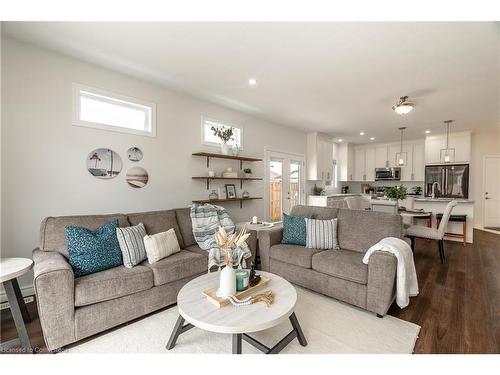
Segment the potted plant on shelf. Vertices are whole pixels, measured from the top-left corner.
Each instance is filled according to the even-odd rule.
[[[387,198],[391,200],[403,200],[406,198],[407,194],[407,189],[405,186],[401,185],[399,186],[386,187],[384,190],[384,193]]]
[[[243,170],[245,178],[250,178],[252,174],[252,170],[250,168],[246,168]]]
[[[212,126],[211,129],[212,130],[214,135],[218,137],[223,142],[221,145],[221,152],[222,154],[227,155],[229,151],[229,149],[227,143],[230,140],[234,140],[233,138],[234,132],[233,127],[218,127]]]

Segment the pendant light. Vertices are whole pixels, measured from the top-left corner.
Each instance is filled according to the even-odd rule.
[[[396,165],[401,166],[406,166],[407,164],[408,158],[408,154],[407,152],[403,152],[403,133],[406,128],[407,127],[401,127],[397,129],[400,130],[401,134],[400,143],[400,152],[395,153],[395,157]]]
[[[408,101],[408,96],[401,96],[397,104],[392,107],[392,108],[397,114],[401,115],[405,115],[412,111],[415,105],[413,102]]]
[[[443,163],[449,163],[454,162],[455,158],[455,149],[449,147],[449,136],[450,124],[454,121],[452,120],[447,120],[443,122],[446,126],[446,148],[440,150],[440,161]]]

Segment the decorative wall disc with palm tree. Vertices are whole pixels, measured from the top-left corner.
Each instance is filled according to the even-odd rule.
[[[137,147],[130,147],[127,151],[127,156],[130,161],[132,161],[136,162],[142,160],[143,156],[143,154],[142,150]]]
[[[86,163],[88,172],[93,176],[99,178],[106,179],[110,179],[115,177],[121,172],[122,166],[122,161],[120,156],[114,151],[110,149],[104,148],[99,148],[90,152],[87,157]]]

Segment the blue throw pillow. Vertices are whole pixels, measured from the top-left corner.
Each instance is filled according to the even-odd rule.
[[[310,217],[308,216],[293,216],[283,213],[283,234],[281,244],[293,244],[298,245],[305,246],[307,237],[306,223],[305,219]]]
[[[81,276],[101,271],[119,266],[123,264],[121,252],[115,229],[118,227],[118,220],[114,220],[103,225],[94,231],[86,228],[74,226],[66,226],[65,228],[68,252],[69,256],[69,262],[73,268],[76,276]]]

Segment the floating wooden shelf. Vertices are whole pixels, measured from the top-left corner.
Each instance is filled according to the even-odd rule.
[[[259,158],[246,157],[240,156],[227,155],[215,153],[202,152],[198,152],[191,155],[196,156],[206,157],[207,159],[207,168],[209,168],[209,162],[210,158],[212,158],[227,159],[240,161],[240,169],[242,169],[243,161],[252,162],[258,162],[263,160]]]
[[[233,177],[235,178],[227,177],[219,177],[199,176],[194,176],[196,177],[192,177],[192,179],[202,180],[206,180],[207,188],[208,191],[210,188],[210,180],[229,180],[240,181],[240,189],[244,188],[243,187],[243,181],[255,181],[262,180],[262,178],[250,177]]]
[[[196,203],[203,204],[208,203],[212,203],[231,202],[240,202],[240,208],[242,208],[243,202],[244,201],[252,200],[263,199],[262,197],[250,197],[248,198],[232,198],[220,199],[212,200],[208,199],[198,200],[194,200],[191,202]]]

